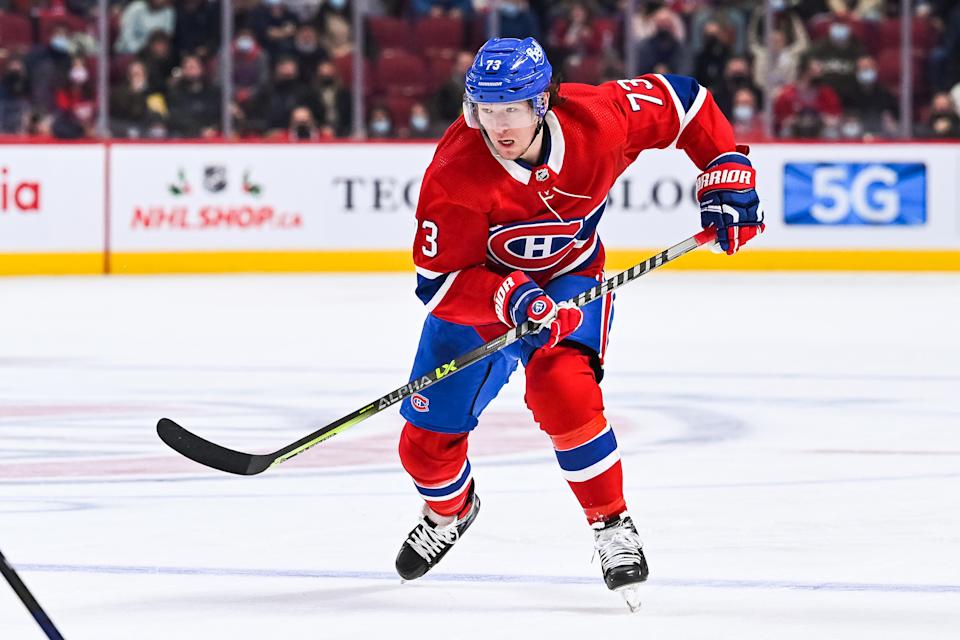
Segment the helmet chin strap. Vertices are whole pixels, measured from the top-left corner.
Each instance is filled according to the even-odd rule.
[[[533,144],[541,133],[544,123],[544,118],[540,118],[530,142],[519,155],[518,158],[522,157]],[[486,139],[492,144],[490,137],[485,128],[481,124],[480,129]],[[503,157],[495,151],[494,151],[498,157]]]

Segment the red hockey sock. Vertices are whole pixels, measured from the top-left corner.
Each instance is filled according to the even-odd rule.
[[[467,453],[467,434],[450,434],[434,432],[419,428],[408,422],[402,432],[399,445],[399,453],[402,465],[412,478],[417,490],[431,509],[437,514],[451,516],[462,510],[465,504],[472,475]]]
[[[607,519],[626,510],[623,492],[622,468],[615,435],[604,417],[602,395],[589,361],[588,355],[573,347],[561,346],[549,351],[538,351],[526,367],[527,385],[526,402],[543,430],[551,437],[562,473],[576,496],[590,522]]]

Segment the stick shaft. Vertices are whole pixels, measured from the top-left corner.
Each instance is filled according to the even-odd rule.
[[[50,640],[64,640],[62,636],[46,613],[0,551],[0,571],[41,628]]]
[[[508,346],[537,328],[536,324],[528,321],[468,353],[446,363],[350,414],[274,453],[275,457],[270,466],[277,465],[418,392]],[[715,239],[715,230],[707,229],[628,269],[603,281],[596,286],[569,300],[579,308],[659,267]]]

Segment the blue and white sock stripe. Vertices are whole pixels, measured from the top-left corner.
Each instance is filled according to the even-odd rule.
[[[583,482],[598,476],[612,467],[620,458],[617,442],[611,427],[607,425],[598,435],[582,445],[566,450],[557,450],[556,455],[563,475],[566,480],[573,482]]]
[[[460,271],[448,273],[440,273],[431,271],[417,266],[417,283],[416,294],[426,306],[428,313],[438,306],[449,290]]]
[[[454,498],[462,493],[468,488],[472,475],[470,463],[466,461],[457,477],[453,480],[442,485],[425,486],[415,483],[417,490],[424,499],[435,502],[448,500]]]

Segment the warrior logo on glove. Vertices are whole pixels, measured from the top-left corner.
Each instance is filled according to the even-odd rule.
[[[765,230],[763,209],[755,189],[756,184],[755,171],[746,155],[749,147],[737,146],[738,152],[723,154],[712,161],[697,179],[697,195],[701,208],[701,223],[704,229],[712,226],[717,229],[717,240],[721,249],[729,255],[736,253],[743,244]]]

